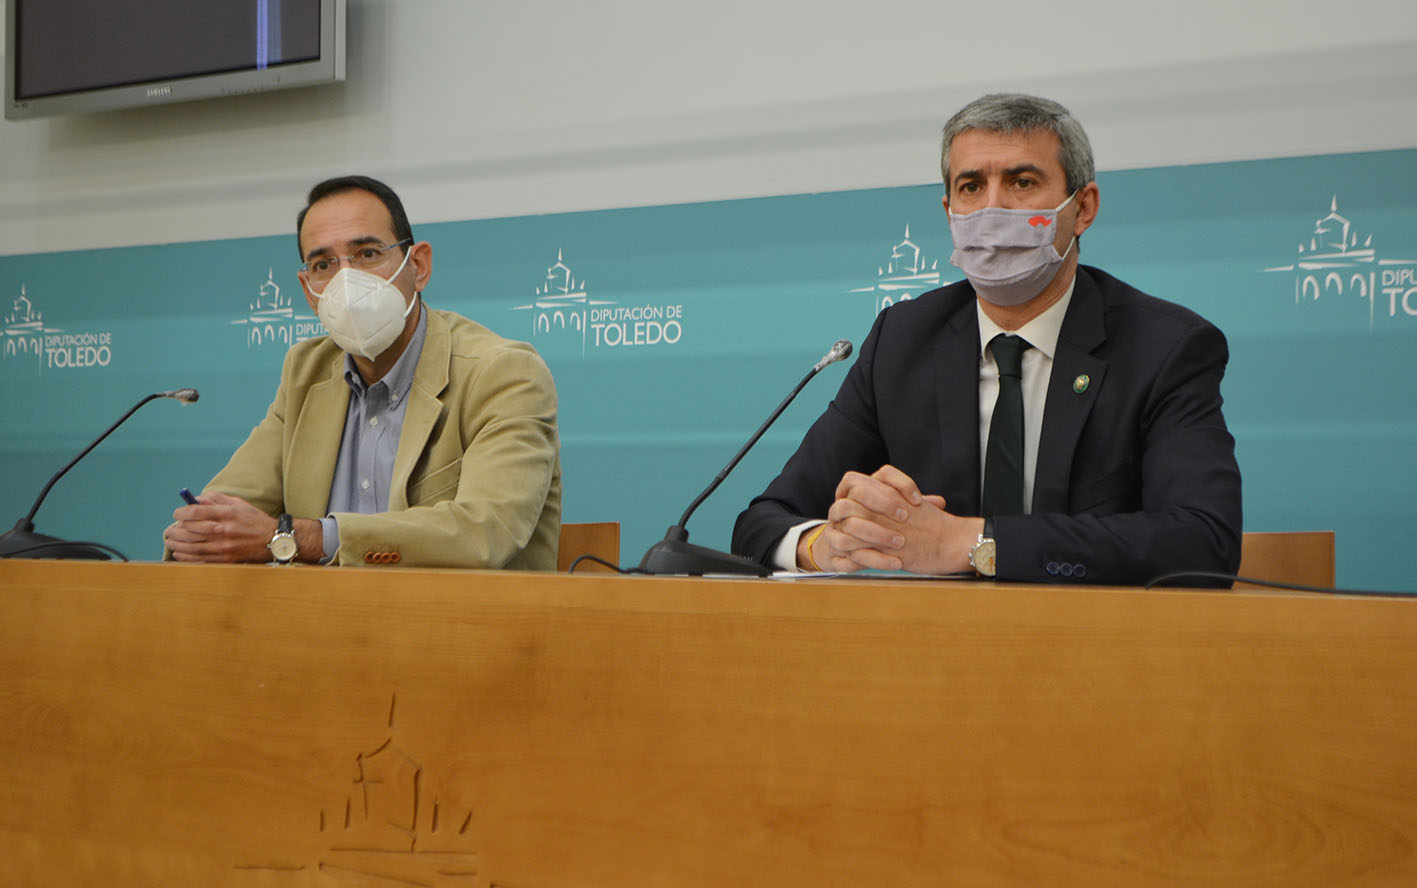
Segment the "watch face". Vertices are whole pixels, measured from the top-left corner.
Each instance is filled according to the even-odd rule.
[[[996,542],[991,539],[983,539],[972,550],[970,554],[971,564],[978,573],[984,576],[992,577],[996,575]]]
[[[274,558],[281,562],[290,562],[298,552],[298,545],[292,535],[286,534],[279,534],[272,539],[268,546]]]

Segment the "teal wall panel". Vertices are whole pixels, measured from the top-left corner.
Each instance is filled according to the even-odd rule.
[[[426,298],[538,347],[556,376],[560,396],[566,520],[620,520],[624,563],[637,561],[804,372],[837,337],[861,341],[881,305],[956,279],[938,185],[417,225],[414,231],[434,244],[434,276]],[[1189,306],[1220,325],[1233,353],[1223,393],[1244,477],[1247,530],[1336,529],[1340,582],[1355,586],[1417,589],[1407,572],[1417,478],[1410,461],[1417,433],[1417,151],[1395,151],[1112,172],[1101,175],[1102,213],[1082,242],[1082,258],[1154,294]],[[36,519],[41,532],[107,542],[136,558],[155,558],[180,486],[201,487],[260,418],[274,390],[286,346],[319,330],[298,289],[294,237],[283,232],[270,237],[0,257],[0,303],[3,319],[0,521],[19,517],[50,474],[140,396],[189,384],[203,391],[198,405],[150,404],[56,488]],[[846,366],[827,368],[689,525],[694,541],[725,548],[736,512],[772,477],[839,384]]]

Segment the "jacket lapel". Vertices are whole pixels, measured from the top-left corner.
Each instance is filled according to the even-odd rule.
[[[978,401],[980,348],[976,309],[972,298],[967,300],[948,317],[932,351],[933,378],[937,394],[939,455],[924,461],[925,465],[935,465],[941,473],[937,485],[922,485],[925,494],[940,493],[947,497],[947,509],[953,514],[978,515],[980,492],[979,466]]]
[[[329,502],[330,488],[343,434],[350,393],[343,376],[344,352],[336,351],[325,379],[310,386],[293,433],[286,465],[299,468],[288,471],[284,485],[287,510],[293,514],[305,516],[325,515]]]
[[[423,310],[429,314],[424,344],[416,367],[394,465],[388,507],[394,511],[408,508],[407,496],[411,475],[419,458],[424,452],[431,434],[444,409],[440,396],[449,382],[449,363],[451,348],[451,327],[446,319],[423,304]]]
[[[1032,512],[1039,513],[1068,511],[1071,468],[1080,436],[1103,385],[1108,363],[1092,354],[1106,339],[1103,300],[1086,269],[1079,266],[1073,296],[1061,329],[1048,389],[1036,467]]]

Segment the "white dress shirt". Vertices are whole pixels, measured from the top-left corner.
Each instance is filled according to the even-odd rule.
[[[1066,291],[1052,306],[1017,330],[1006,331],[991,320],[976,302],[981,348],[979,375],[979,415],[981,495],[988,438],[999,389],[998,366],[987,344],[997,335],[1009,332],[1028,341],[1032,347],[1023,353],[1021,383],[1024,411],[1024,472],[1023,505],[1025,513],[1030,513],[1046,397],[1062,323],[1073,293],[1075,278]]]

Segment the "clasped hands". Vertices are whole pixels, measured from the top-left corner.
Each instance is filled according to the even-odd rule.
[[[835,500],[829,510],[825,529],[813,538],[813,529],[803,533],[798,543],[797,560],[799,568],[810,569],[813,561],[823,570],[849,572],[867,568],[928,573],[951,573],[970,569],[969,553],[983,529],[983,518],[962,517],[948,513],[943,496],[922,494],[911,477],[889,464],[868,475],[857,472],[846,472],[836,490]]]

